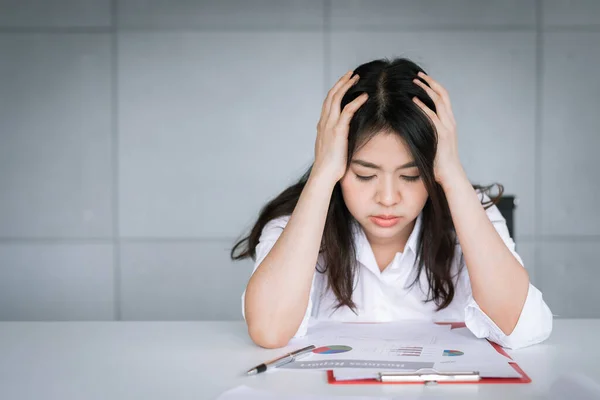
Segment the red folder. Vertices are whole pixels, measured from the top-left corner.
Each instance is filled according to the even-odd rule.
[[[521,376],[520,378],[482,378],[476,382],[446,382],[440,381],[439,384],[484,384],[488,383],[495,384],[507,384],[514,383],[518,384],[531,383],[531,378],[514,362],[508,362]],[[364,379],[337,381],[335,378],[332,370],[328,370],[327,373],[328,383],[331,384],[381,384],[423,384],[426,382],[382,382],[376,379]],[[502,347],[495,343],[490,341],[490,344],[501,354],[511,359],[512,359],[505,351]],[[464,321],[459,323],[438,323],[443,325],[450,324],[452,329],[465,327]]]

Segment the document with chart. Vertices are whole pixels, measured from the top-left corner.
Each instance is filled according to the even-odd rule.
[[[357,370],[344,372],[350,378],[366,374],[365,370],[380,371],[415,371],[425,369],[433,369],[440,372],[463,371],[480,371],[482,376],[509,377],[516,377],[520,376],[509,364],[510,359],[496,351],[487,340],[477,338],[466,328],[455,329],[430,323],[398,323],[361,324],[329,323],[313,326],[308,335],[300,340],[293,341],[294,344],[309,343],[316,346],[311,355],[280,367],[284,369],[299,370],[337,370]]]

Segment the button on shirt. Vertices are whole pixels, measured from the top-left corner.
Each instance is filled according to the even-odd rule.
[[[452,267],[452,276],[462,269],[455,282],[455,296],[447,308],[437,311],[434,301],[426,302],[428,287],[426,276],[422,273],[417,283],[411,286],[417,276],[414,264],[419,243],[418,239],[422,224],[422,213],[417,219],[403,252],[398,252],[388,266],[381,272],[378,266],[374,254],[361,226],[354,221],[353,237],[355,241],[358,266],[355,278],[355,287],[352,297],[357,307],[356,314],[346,306],[335,309],[337,299],[331,290],[327,290],[327,275],[322,273],[323,257],[319,255],[313,279],[308,306],[302,322],[294,337],[304,336],[307,332],[309,319],[351,322],[380,322],[404,320],[423,320],[435,322],[450,321],[463,321],[476,337],[489,339],[506,348],[517,349],[541,342],[550,336],[552,328],[552,314],[542,297],[542,293],[530,283],[527,297],[516,327],[510,335],[506,335],[481,309],[473,297],[469,278],[460,244],[455,244],[455,255]],[[289,220],[289,216],[282,216],[268,222],[263,229],[256,250],[255,271],[274,245]],[[492,206],[485,211],[498,233],[517,260],[523,266],[523,261],[515,250],[515,244],[510,235],[504,218],[496,206]],[[245,290],[242,296],[242,315],[244,315]]]

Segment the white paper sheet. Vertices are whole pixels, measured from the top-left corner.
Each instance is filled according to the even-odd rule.
[[[346,339],[359,340],[371,340],[412,342],[426,344],[435,344],[440,336],[448,333],[451,329],[450,325],[440,325],[429,322],[417,321],[386,322],[382,323],[352,323],[330,322],[325,321],[323,322],[313,322],[309,327],[307,336],[291,339],[290,344],[300,345],[305,343],[310,344],[329,342],[332,340],[342,340]]]

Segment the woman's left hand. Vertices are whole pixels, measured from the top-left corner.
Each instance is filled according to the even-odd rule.
[[[412,81],[425,90],[436,106],[436,112],[434,112],[421,101],[417,97],[413,97],[413,101],[430,117],[436,128],[438,136],[437,152],[435,157],[434,168],[435,177],[436,181],[442,185],[446,181],[452,176],[456,174],[464,173],[459,157],[456,130],[456,122],[452,110],[449,96],[447,91],[442,85],[426,74],[419,72],[418,76],[430,85],[428,86],[420,80],[416,78]]]

